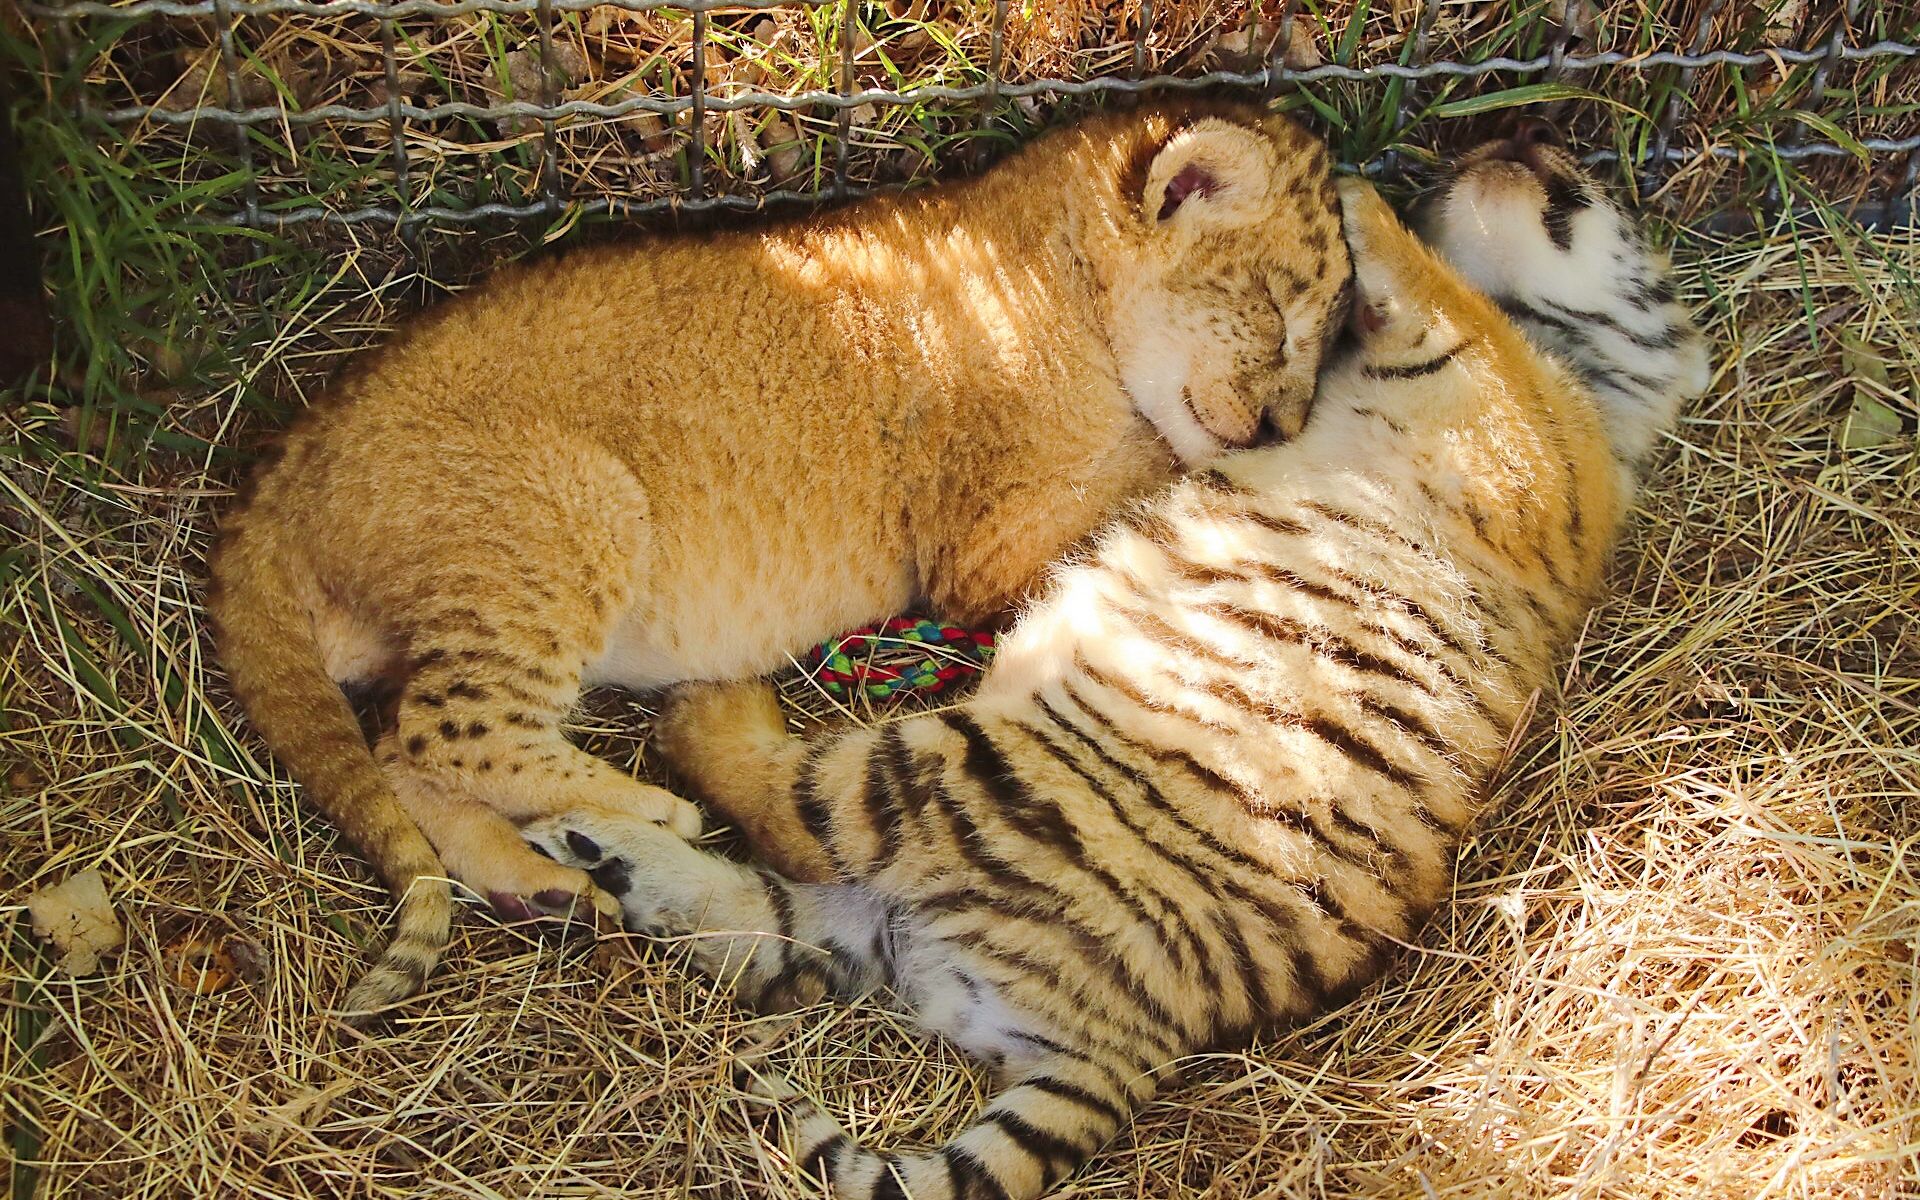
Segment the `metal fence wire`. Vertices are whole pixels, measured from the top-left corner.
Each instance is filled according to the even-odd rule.
[[[1001,142],[1059,98],[1208,88],[1284,101],[1339,131],[1352,112],[1389,113],[1385,123],[1341,144],[1365,149],[1351,167],[1390,178],[1446,141],[1443,118],[1535,99],[1586,113],[1590,163],[1615,164],[1647,195],[1704,166],[1719,204],[1761,214],[1819,195],[1866,225],[1914,225],[1920,138],[1912,100],[1875,103],[1874,91],[1920,67],[1920,19],[1905,2],[1867,8],[1865,0],[1776,0],[1802,14],[1799,43],[1713,44],[1728,0],[1671,6],[1699,14],[1691,31],[1669,30],[1669,43],[1600,50],[1589,45],[1599,11],[1587,0],[1525,0],[1490,6],[1533,15],[1476,42],[1474,58],[1432,57],[1437,32],[1468,0],[1393,0],[1400,20],[1303,55],[1297,40],[1343,33],[1312,0],[1220,4],[1208,21],[1157,18],[1153,0],[1116,5],[1132,35],[1078,78],[1010,70],[1010,36],[1034,7],[989,0],[954,5],[970,23],[967,46],[941,44],[954,61],[925,79],[900,72],[886,30],[929,30],[924,0],[131,0],[27,4],[85,78],[82,108],[129,138],[178,141],[182,174],[239,171],[242,184],[209,219],[258,229],[308,224],[450,226],[500,219],[762,208],[840,198],[912,180],[1000,122]],[[776,71],[715,73],[716,60],[749,61],[780,14],[813,42],[816,59],[767,87]],[[579,47],[631,26],[659,38],[660,51],[612,70],[584,70]],[[1750,119],[1736,129],[1698,118],[1702,73],[1717,73],[1716,95]],[[914,170],[852,170],[856,151],[886,144],[913,152]],[[315,55],[365,59],[344,81],[302,64]],[[1605,134],[1609,106],[1638,113],[1630,133]],[[458,42],[481,60],[456,70],[437,58]],[[1599,83],[1629,77],[1630,104],[1603,96]],[[1799,168],[1835,164],[1814,186]]]

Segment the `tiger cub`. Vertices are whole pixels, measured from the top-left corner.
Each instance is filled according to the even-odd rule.
[[[1307,431],[1291,443],[1230,456],[1109,531],[1015,626],[975,696],[958,708],[804,742],[788,742],[762,687],[705,689],[678,716],[683,754],[710,736],[727,751],[693,764],[707,791],[743,805],[777,778],[787,837],[813,840],[837,881],[808,886],[728,861],[645,824],[563,816],[529,828],[545,851],[591,870],[640,932],[691,938],[693,960],[767,1010],[887,985],[925,1025],[991,1065],[1004,1086],[977,1121],[938,1151],[878,1153],[856,1145],[817,1108],[785,1102],[794,1161],[828,1177],[839,1200],[1037,1197],[1105,1144],[1181,1058],[1338,1003],[1372,978],[1448,891],[1453,857],[1515,723],[1594,598],[1631,494],[1634,463],[1706,377],[1704,346],[1640,235],[1548,131],[1535,127],[1476,152],[1440,196],[1430,222],[1438,258],[1363,184],[1343,184],[1344,227],[1355,264],[1351,351],[1328,366]],[[1504,309],[1560,340],[1565,357],[1546,352]],[[737,769],[731,759],[756,742],[762,763]],[[1465,264],[1493,298],[1471,287],[1448,262]]]
[[[582,687],[747,678],[780,668],[791,651],[916,602],[964,624],[1000,618],[1060,554],[1123,506],[1220,453],[1301,427],[1348,270],[1326,149],[1289,118],[1246,105],[1170,99],[1061,128],[972,180],[765,227],[601,245],[507,271],[429,314],[351,372],[297,424],[222,527],[208,601],[221,657],[250,720],[316,805],[365,854],[402,903],[391,944],[345,1005],[360,1014],[416,991],[448,936],[449,873],[510,917],[565,910],[592,886],[584,873],[533,854],[516,824],[565,810],[644,815],[688,836],[701,828],[695,806],[573,746],[561,728]],[[370,754],[338,685],[382,686],[396,701],[388,729]]]

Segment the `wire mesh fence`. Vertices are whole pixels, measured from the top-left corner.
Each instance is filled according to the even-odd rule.
[[[1869,224],[1912,223],[1920,161],[1920,18],[1911,4],[1780,0],[1744,13],[1719,0],[1603,11],[1584,0],[1201,3],[1167,0],[1089,7],[1069,0],[940,4],[920,0],[215,0],[77,1],[28,5],[79,86],[76,103],[119,136],[159,150],[185,186],[201,185],[208,219],[261,229],[306,224],[418,226],[801,204],[915,182],[955,162],[974,164],[1029,132],[1061,101],[1173,89],[1245,93],[1299,111],[1330,134],[1346,163],[1389,178],[1457,143],[1459,120],[1522,104],[1552,104],[1574,124],[1594,163],[1614,163],[1645,194],[1681,194],[1685,211],[1760,214],[1818,198]]]

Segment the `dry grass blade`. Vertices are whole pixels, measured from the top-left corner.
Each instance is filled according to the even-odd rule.
[[[1625,1199],[1907,1198],[1920,1178],[1920,468],[1915,441],[1920,304],[1913,241],[1837,231],[1683,246],[1685,277],[1723,349],[1718,384],[1676,433],[1607,603],[1504,774],[1498,806],[1462,858],[1457,893],[1385,982],[1318,1024],[1199,1062],[1061,1194],[1073,1197]],[[523,242],[476,234],[429,245],[423,269],[371,233],[331,230],[237,270],[233,250],[130,261],[189,244],[179,212],[234,201],[236,186],[150,128],[112,147],[114,198],[145,205],[163,236],[85,226],[83,204],[60,210],[89,270],[116,263],[141,279],[100,282],[96,345],[122,344],[124,392],[57,380],[89,405],[61,411],[45,396],[0,406],[0,903],[7,1031],[0,1039],[0,1121],[14,1195],[49,1197],[807,1196],[729,1080],[729,1061],[762,1052],[864,1138],[899,1145],[948,1134],[979,1105],[983,1081],[876,1007],[820,1009],[785,1022],[754,1021],[636,938],[555,949],[471,910],[429,992],[386,1032],[355,1038],[320,1017],[363,964],[389,903],[236,722],[200,622],[201,553],[239,467],[226,454],[270,434],[337,364],[451,279]],[[479,97],[527,85],[523,24],[475,21],[407,24],[402,88]],[[348,21],[261,33],[242,90],[265,63],[306,103],[379,102],[378,29]],[[1006,43],[1011,77],[1127,68],[1139,5],[1023,4]],[[863,71],[956,79],[985,62],[989,6],[901,3],[856,59]],[[28,928],[27,895],[95,867],[116,899],[128,942],[94,974],[68,979]],[[562,168],[588,194],[653,195],[681,186],[672,157],[686,130],[582,124],[561,130]],[[382,197],[386,130],[362,126],[258,146],[265,192],[338,189],[329,202]],[[507,193],[527,186],[539,130],[411,128],[416,201],[488,180]],[[563,38],[595,68],[566,90],[680,86],[682,23],[668,15],[570,26]],[[763,87],[831,86],[832,31],[785,12],[714,19],[727,72],[764,62]],[[899,112],[865,120],[851,165],[857,183],[925,171],[924,135],[975,127],[978,113]],[[191,56],[205,29],[88,63],[98,87],[128,95],[225,87]],[[801,114],[785,132],[715,124],[715,186],[756,188],[728,156],[750,134],[777,176],[831,165],[831,115]],[[1248,17],[1244,4],[1157,3],[1149,64],[1184,69]],[[647,698],[594,695],[573,728],[595,750],[646,771]],[[1835,78],[1864,133],[1910,123],[1920,78],[1848,69]],[[1488,45],[1539,6],[1443,4],[1435,52]],[[1621,45],[1677,42],[1706,5],[1641,6],[1611,26]],[[1738,80],[1703,78],[1688,137],[1737,136]],[[1392,55],[1413,5],[1374,3],[1353,34],[1357,54]],[[872,719],[792,675],[783,690],[801,719]],[[1707,167],[1680,176],[1663,200],[1689,216],[1718,186]],[[1804,40],[1822,5],[1768,5],[1781,42]],[[175,361],[217,336],[230,360],[201,369]],[[1341,34],[1352,5],[1318,6],[1323,34]],[[1728,36],[1760,6],[1718,6]],[[318,262],[284,291],[260,281]]]

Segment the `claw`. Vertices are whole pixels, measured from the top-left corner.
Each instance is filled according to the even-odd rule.
[[[622,922],[625,915],[618,899],[603,889],[595,886],[590,893],[590,898],[597,913],[613,922],[617,929]]]

